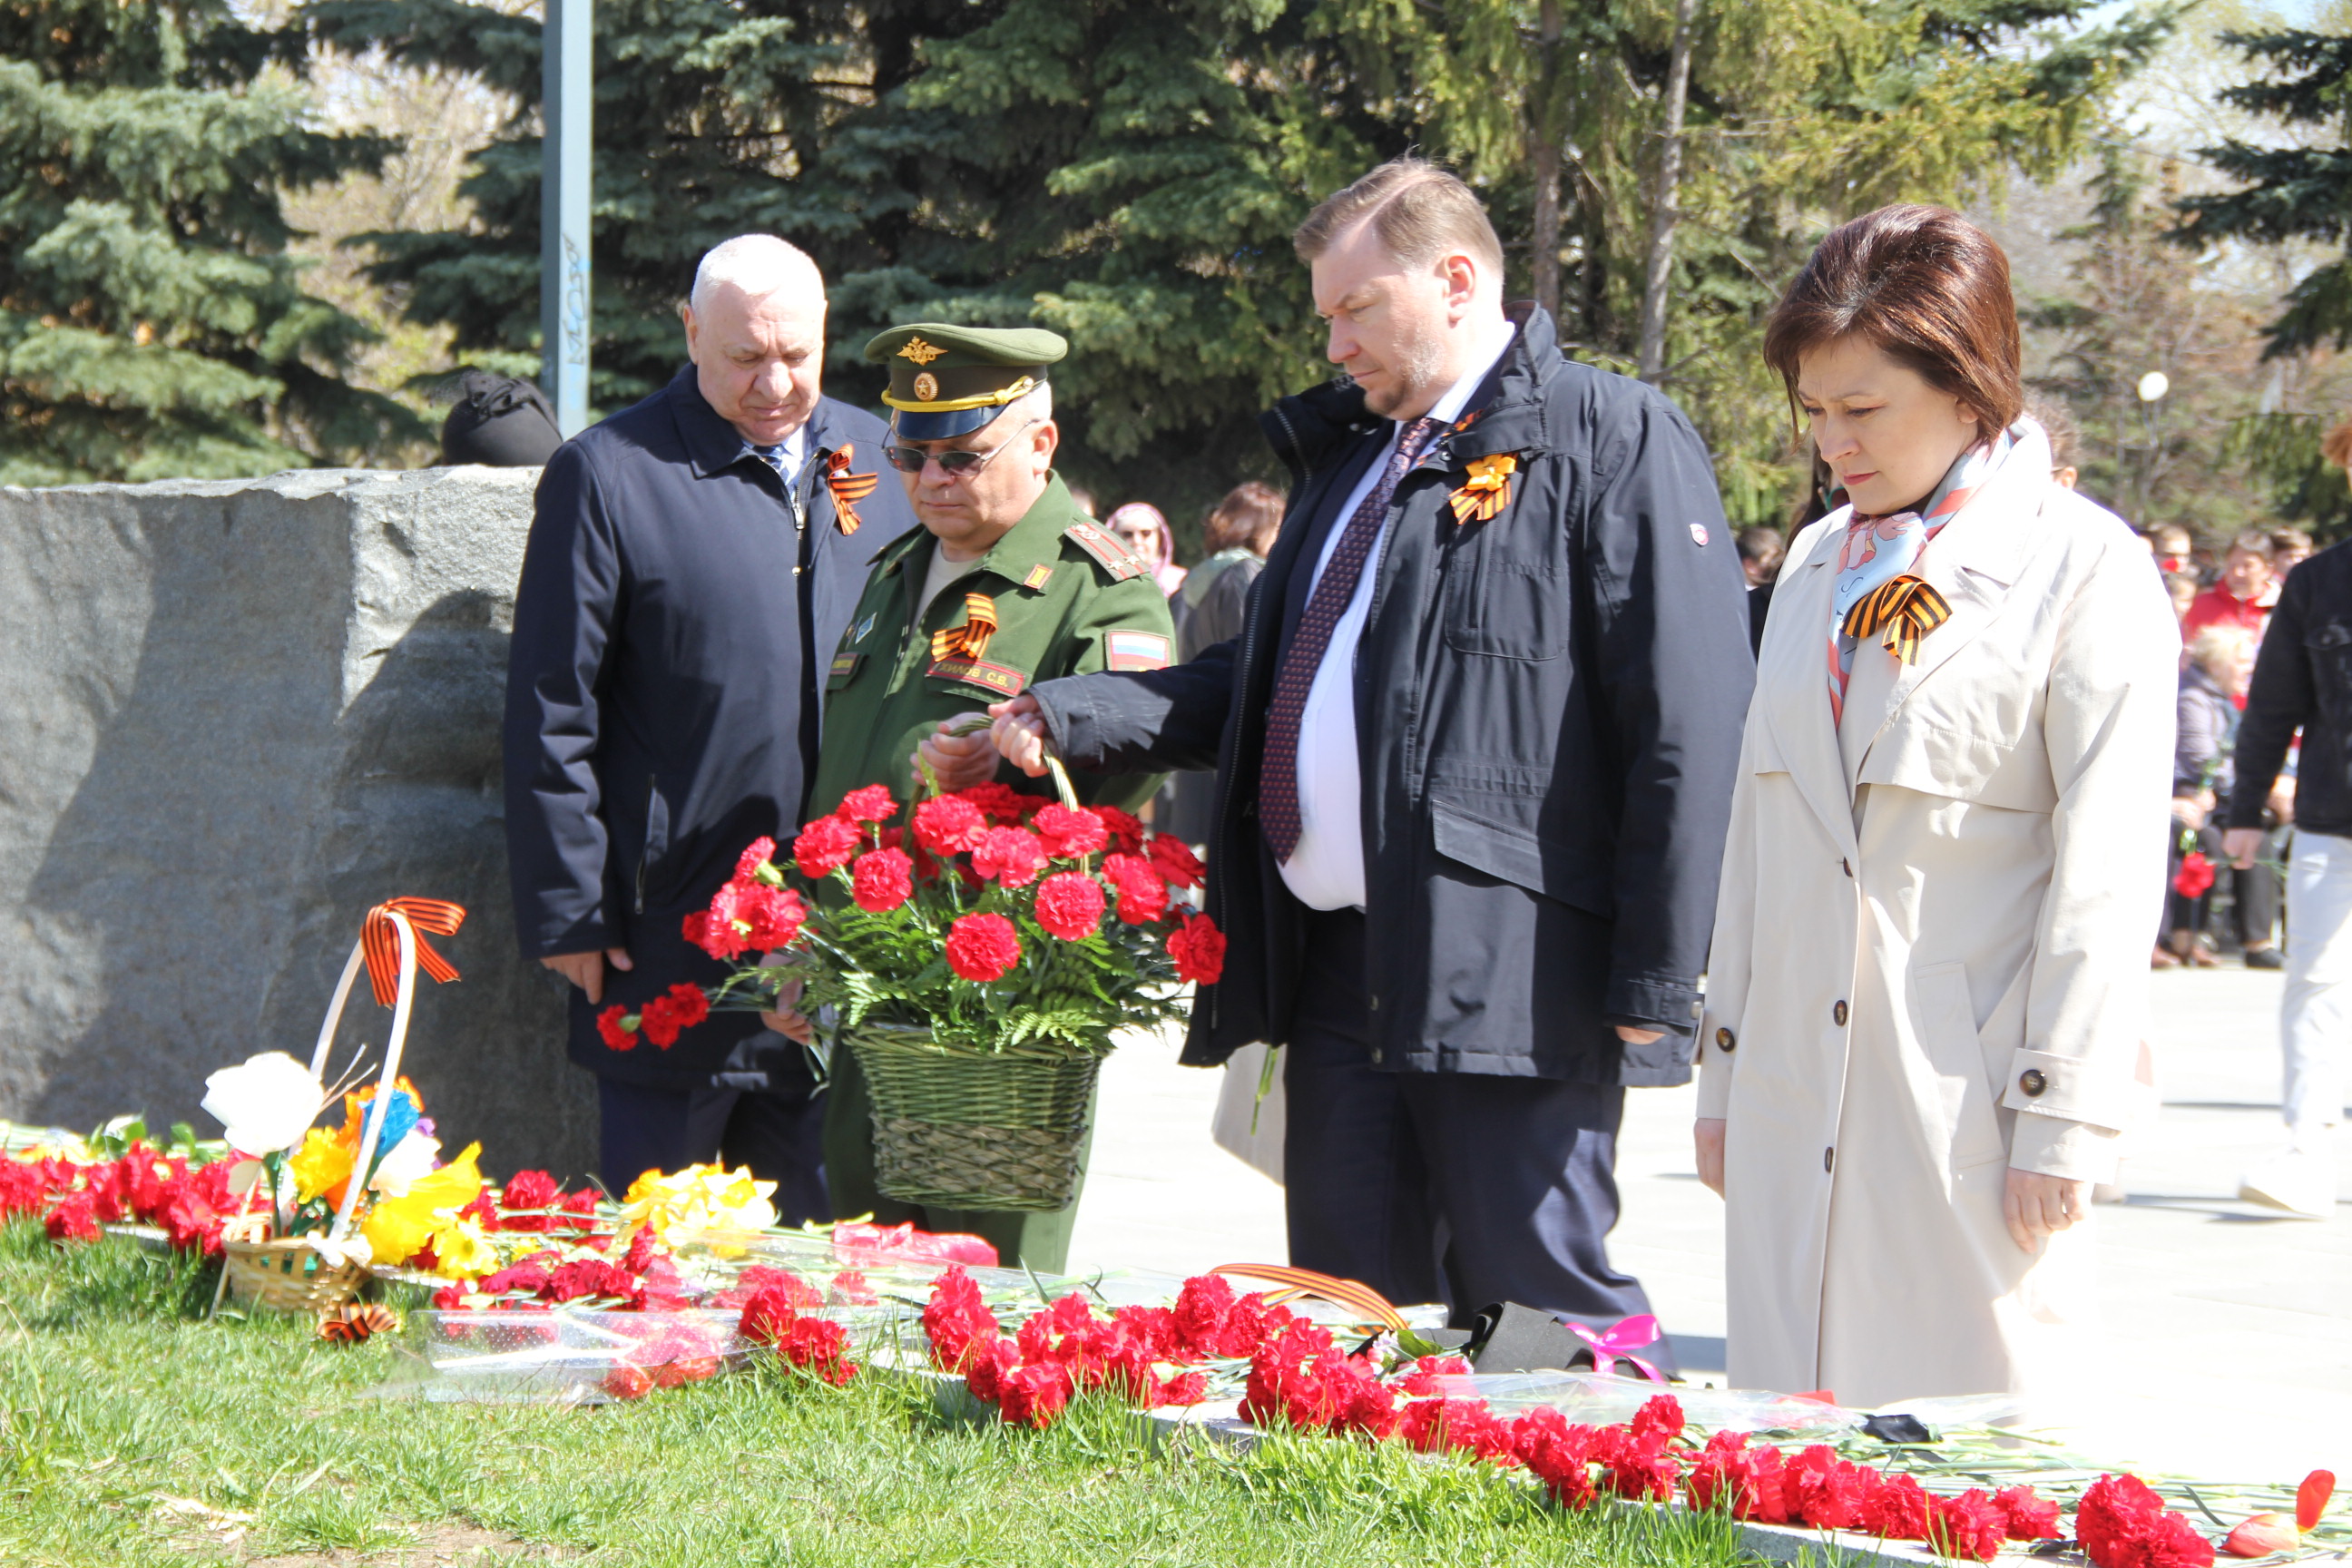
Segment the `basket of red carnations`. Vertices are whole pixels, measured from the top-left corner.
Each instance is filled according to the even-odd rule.
[[[783,866],[771,839],[754,841],[707,910],[687,919],[688,938],[737,970],[708,1000],[719,1008],[769,1007],[783,986],[803,986],[796,1008],[824,1022],[826,1048],[847,1047],[869,1084],[879,1190],[899,1200],[961,1208],[1053,1211],[1070,1201],[1098,1068],[1119,1030],[1183,1017],[1182,983],[1214,984],[1222,970],[1225,939],[1188,900],[1203,871],[1188,847],[1111,806],[1080,806],[1057,765],[1058,802],[993,783],[901,805],[885,784],[854,791],[834,813],[803,826]],[[645,1021],[609,1008],[607,1036],[628,1038]]]

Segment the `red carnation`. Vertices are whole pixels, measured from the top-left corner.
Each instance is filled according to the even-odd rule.
[[[2165,1508],[2162,1500],[2135,1476],[2105,1476],[2086,1489],[2076,1508],[2076,1533],[2085,1553],[2098,1568],[2209,1568],[2214,1561],[2213,1546],[2182,1516]]]
[[[951,970],[961,978],[978,983],[990,983],[1002,978],[1017,963],[1021,952],[1017,933],[1012,922],[1003,916],[984,913],[962,916],[951,925],[945,943],[945,956]]]
[[[799,896],[793,891],[754,884],[742,891],[735,911],[735,919],[743,923],[746,950],[765,952],[790,946],[797,938],[809,912]]]
[[[1162,878],[1171,885],[1184,888],[1198,888],[1205,876],[1205,868],[1190,847],[1172,835],[1162,833],[1154,836],[1146,846],[1149,858]]]
[[[881,823],[896,814],[897,801],[887,785],[875,784],[850,792],[835,809],[835,815],[845,820],[863,823]]]
[[[776,1344],[777,1352],[786,1363],[833,1386],[845,1386],[860,1369],[847,1359],[847,1332],[840,1324],[818,1318],[801,1317],[793,1321]]]
[[[2173,889],[2184,899],[2194,900],[2203,896],[2212,886],[2216,879],[2215,869],[2210,858],[2201,852],[2190,851],[2183,856],[2173,879]]]
[[[913,866],[911,858],[899,848],[877,849],[857,858],[853,868],[853,900],[859,909],[874,913],[886,912],[902,907],[911,896]]]
[[[86,1192],[77,1192],[65,1196],[47,1216],[45,1224],[48,1239],[60,1244],[68,1241],[95,1241],[100,1234],[92,1195]]]
[[[1039,922],[1052,936],[1075,942],[1097,932],[1107,904],[1106,895],[1095,879],[1078,872],[1062,872],[1046,878],[1038,885],[1034,910]]]
[[[772,837],[762,836],[749,845],[740,857],[732,879],[738,880],[755,880],[758,871],[772,862],[777,846]]]
[[[915,808],[911,826],[919,844],[929,852],[942,858],[977,847],[987,831],[987,821],[979,808],[958,795],[942,795],[923,802]]]
[[[847,863],[861,846],[863,835],[856,822],[836,816],[826,816],[805,825],[793,843],[794,862],[805,876],[821,879]]]
[[[1039,836],[1019,827],[997,827],[990,829],[972,855],[972,868],[981,878],[996,879],[1005,887],[1023,887],[1034,880],[1048,862]]]
[[[1956,1498],[1930,1497],[1927,1540],[1934,1551],[1948,1558],[1991,1562],[2005,1537],[2008,1521],[2005,1512],[1980,1489],[1969,1489]]]
[[[1099,819],[1106,828],[1111,847],[1122,852],[1134,853],[1141,850],[1144,835],[1143,826],[1138,818],[1124,810],[1110,805],[1091,805],[1084,808]]]
[[[2003,1510],[2007,1521],[2006,1533],[2008,1540],[2032,1541],[2061,1538],[2058,1525],[2060,1510],[2057,1503],[2041,1499],[2029,1485],[2020,1485],[2001,1489],[1993,1495],[1993,1502]]]
[[[655,1384],[652,1375],[643,1369],[633,1365],[625,1364],[613,1368],[601,1383],[604,1391],[615,1399],[633,1400],[642,1397],[652,1390]]]
[[[625,1052],[635,1048],[638,1042],[636,1031],[627,1021],[629,1016],[622,1005],[614,1005],[606,1007],[597,1017],[596,1026],[603,1042],[613,1050]]]
[[[1039,797],[1026,795],[1001,782],[992,781],[959,791],[959,795],[1000,825],[1018,825],[1039,802]]]
[[[645,1037],[665,1051],[675,1045],[681,1032],[702,1022],[709,1014],[708,1000],[698,986],[682,983],[670,986],[665,994],[645,1004],[641,1010],[639,1026]]]
[[[1118,894],[1118,917],[1121,921],[1132,924],[1150,923],[1165,916],[1169,899],[1165,884],[1148,860],[1128,853],[1116,852],[1107,856],[1103,871]]]
[[[1088,811],[1070,809],[1055,802],[1040,806],[1030,824],[1043,839],[1048,855],[1056,859],[1078,859],[1102,850],[1109,842],[1109,834],[1101,817]]]
[[[1190,916],[1166,938],[1166,948],[1181,979],[1202,984],[1216,984],[1220,980],[1226,950],[1226,939],[1207,916]]]
[[[1001,1415],[1006,1422],[1042,1429],[1050,1426],[1066,1405],[1074,1383],[1068,1371],[1059,1364],[1039,1365],[1021,1365],[1000,1376],[998,1398]]]

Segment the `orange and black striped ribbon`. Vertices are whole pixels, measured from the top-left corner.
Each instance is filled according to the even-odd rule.
[[[967,618],[965,625],[935,632],[930,641],[934,661],[961,657],[977,660],[982,658],[989,642],[998,626],[997,613],[992,598],[984,594],[968,593],[965,597]]]
[[[1270,1305],[1304,1298],[1328,1300],[1357,1313],[1361,1321],[1381,1323],[1392,1330],[1402,1331],[1408,1326],[1398,1309],[1376,1289],[1363,1283],[1287,1265],[1238,1263],[1217,1266],[1210,1273],[1272,1283],[1279,1288],[1266,1295]]]
[[[373,994],[379,1005],[390,1006],[396,1001],[399,972],[399,934],[390,915],[394,910],[407,918],[417,935],[415,943],[418,966],[438,983],[458,980],[458,971],[423,939],[425,933],[445,936],[456,934],[467,915],[462,907],[444,900],[404,897],[389,900],[368,911],[362,929],[362,948]]]
[[[1906,665],[1917,662],[1921,639],[1950,619],[1951,605],[1937,589],[1917,576],[1906,574],[1886,581],[1854,603],[1840,628],[1846,635],[1861,639],[1884,633],[1883,646]]]
[[[827,461],[826,483],[834,500],[838,531],[845,536],[854,534],[863,523],[855,505],[871,494],[878,483],[878,471],[860,474],[850,471],[855,451],[854,443],[845,443],[841,448],[832,453]]]

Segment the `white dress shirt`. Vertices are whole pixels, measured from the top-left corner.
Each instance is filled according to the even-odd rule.
[[[1360,807],[1361,784],[1353,683],[1356,655],[1386,542],[1385,530],[1366,562],[1350,600],[1335,626],[1304,705],[1297,744],[1297,780],[1301,831],[1297,846],[1279,869],[1292,894],[1310,908],[1327,910],[1366,905],[1366,879]],[[1428,412],[1440,424],[1453,422],[1510,345],[1516,329],[1508,321]],[[1309,590],[1310,597],[1356,510],[1377,486],[1394,454],[1403,426],[1399,425],[1341,506],[1324,541]]]

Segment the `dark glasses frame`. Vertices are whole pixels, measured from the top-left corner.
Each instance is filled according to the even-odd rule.
[[[997,446],[984,452],[959,449],[933,452],[911,446],[887,445],[882,448],[885,460],[901,473],[920,474],[928,463],[937,461],[942,471],[952,477],[970,477],[982,470],[995,457],[1017,442],[1024,434],[1044,422],[1041,418],[1031,419]]]

